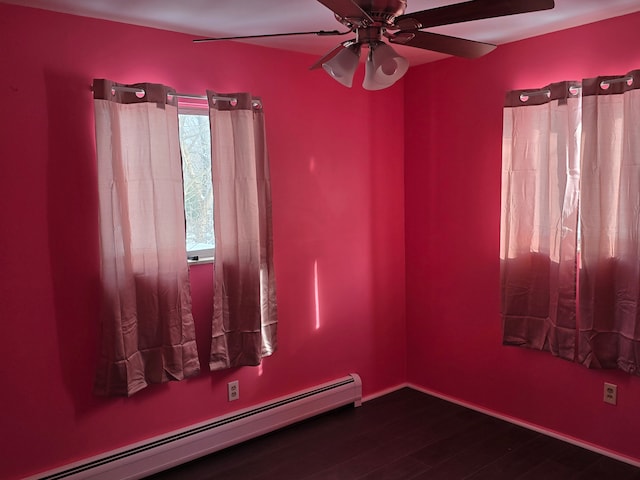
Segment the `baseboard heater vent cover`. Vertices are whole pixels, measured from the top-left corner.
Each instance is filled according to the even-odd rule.
[[[138,479],[156,473],[228,447],[337,408],[351,404],[359,406],[362,400],[362,389],[360,377],[356,374],[351,374],[345,377],[246,409],[207,421],[91,458],[29,478],[33,480],[83,479],[112,480]]]

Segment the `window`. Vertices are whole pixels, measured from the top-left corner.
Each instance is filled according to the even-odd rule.
[[[101,359],[95,384],[97,393],[107,395],[131,395],[150,384],[191,377],[200,373],[192,312],[188,265],[185,256],[185,242],[190,255],[212,255],[216,245],[211,343],[209,366],[211,370],[257,364],[277,349],[277,311],[271,218],[271,190],[263,111],[259,100],[247,92],[221,96],[209,91],[207,97],[177,94],[171,87],[153,83],[125,85],[103,79],[93,79],[94,93],[98,189],[100,209],[100,240],[101,278],[106,300],[101,315]],[[214,238],[213,188],[214,182],[218,226],[229,225]],[[237,170],[243,173],[243,182],[228,181]],[[122,311],[132,319],[123,329]],[[131,358],[135,359],[127,369],[119,368]],[[173,332],[168,336],[157,336],[158,331]]]
[[[208,109],[195,106],[185,107],[181,106],[179,112],[179,127],[180,145],[182,156],[183,182],[186,228],[186,240],[187,256],[192,260],[198,260],[213,257],[215,245],[213,222],[213,194],[211,174],[211,146]]]

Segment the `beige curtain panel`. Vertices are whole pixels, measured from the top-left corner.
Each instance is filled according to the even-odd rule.
[[[187,378],[198,374],[200,370],[195,340],[185,242],[185,227],[176,97],[167,95],[175,92],[167,87],[155,84],[120,85],[110,81],[95,79],[93,83],[96,129],[100,223],[101,269],[104,298],[101,319],[101,348],[94,392],[103,395],[131,395],[151,384]]]
[[[582,250],[580,276],[580,306],[579,361],[591,368],[617,368],[639,376],[640,358],[640,70],[618,77],[600,77],[583,81],[582,126],[583,130],[581,220]]]
[[[560,82],[532,92],[516,91],[508,93],[504,110],[501,230],[501,303],[504,331],[503,343],[544,350],[566,359],[573,360],[576,322],[576,256],[578,212],[580,97],[572,82]]]
[[[639,375],[640,347],[640,70],[625,75],[601,77],[575,82],[561,82],[535,91],[514,91],[507,94],[504,113],[501,233],[501,293],[504,343],[549,351],[565,359],[577,361],[590,368],[615,368]]]
[[[215,100],[219,95],[208,91],[212,147],[212,175],[214,187],[215,275],[214,307],[210,361],[210,368],[214,370],[245,365],[259,365],[264,356],[271,355],[277,347],[277,315],[271,215],[271,200],[268,158],[265,139],[264,114],[259,100],[246,93],[224,95],[234,97],[233,101]]]

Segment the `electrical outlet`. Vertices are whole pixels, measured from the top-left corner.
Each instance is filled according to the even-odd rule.
[[[608,403],[613,405],[617,405],[617,385],[604,382],[604,397],[603,399],[605,403]]]
[[[236,380],[228,383],[228,401],[234,401],[239,399],[239,381]]]

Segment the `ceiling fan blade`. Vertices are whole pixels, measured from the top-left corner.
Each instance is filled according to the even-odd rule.
[[[344,35],[352,32],[348,30],[344,32],[334,30],[332,31],[318,31],[296,32],[269,34],[253,35],[239,36],[219,37],[195,39],[194,38],[193,43],[199,43],[226,40],[233,40],[246,39],[261,38],[280,37],[285,36],[306,35],[329,36]]]
[[[554,8],[554,0],[473,0],[456,4],[444,6],[398,16],[395,21],[396,26],[402,30],[412,30],[477,20],[545,10]]]
[[[391,43],[410,46],[465,58],[476,58],[485,55],[497,47],[495,45],[454,37],[422,31],[409,31],[405,32],[401,32],[397,35],[389,39]]]
[[[355,40],[349,40],[341,43],[314,63],[308,70],[313,70],[321,67],[323,63],[327,62],[333,58],[338,54],[346,47],[352,44]]]
[[[354,24],[359,26],[363,26],[366,24],[372,24],[374,21],[367,12],[366,12],[356,3],[352,0],[319,0],[317,1],[331,10],[340,17],[348,19]]]

